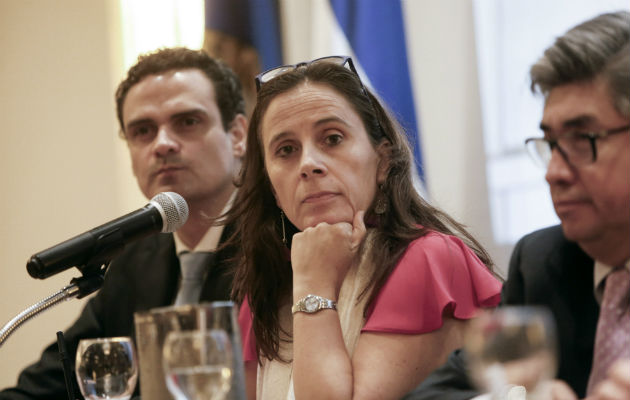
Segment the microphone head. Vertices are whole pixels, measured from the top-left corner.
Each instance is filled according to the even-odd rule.
[[[159,193],[151,199],[150,203],[158,209],[163,218],[163,226],[161,232],[166,233],[175,231],[185,224],[189,215],[188,205],[182,196],[174,192],[163,192]]]

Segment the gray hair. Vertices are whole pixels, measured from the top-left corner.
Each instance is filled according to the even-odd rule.
[[[630,12],[626,11],[603,14],[576,26],[557,39],[544,53],[544,54],[530,69],[531,87],[532,93],[541,92],[546,98],[551,90],[558,86],[575,82],[592,81],[601,77],[607,82],[615,107],[620,114],[630,118]]]

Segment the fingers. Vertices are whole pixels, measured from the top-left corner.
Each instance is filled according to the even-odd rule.
[[[325,222],[321,222],[313,227],[308,227],[301,232],[294,235],[293,240],[294,246],[305,234],[316,235],[323,234],[323,232],[332,232],[336,231],[341,234],[349,238],[351,250],[356,250],[361,243],[365,236],[367,229],[364,221],[365,211],[361,210],[355,213],[351,224],[347,222],[340,222],[332,224]]]
[[[600,400],[624,400],[628,399],[628,392],[614,382],[606,380],[602,382],[596,389],[593,399]]]
[[[353,227],[351,241],[354,248],[359,245],[365,236],[366,232],[366,228],[364,220],[365,211],[361,210],[354,214]]]
[[[630,391],[630,359],[625,359],[623,360],[619,360],[613,364],[609,371],[609,378],[617,383],[620,387]]]
[[[561,380],[554,380],[550,382],[549,381],[547,389],[549,394],[549,398],[553,400],[578,400],[578,397],[568,385],[567,383]]]
[[[599,400],[618,400],[630,398],[630,360],[619,360],[609,369],[607,379],[602,382],[595,388],[595,392],[593,398]]]

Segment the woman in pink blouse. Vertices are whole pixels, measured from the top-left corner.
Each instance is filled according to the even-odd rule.
[[[242,301],[241,320],[249,397],[261,399],[360,398],[396,399],[418,384],[456,348],[462,345],[465,323],[480,308],[498,305],[501,283],[492,275],[490,257],[476,240],[460,224],[422,199],[413,187],[411,154],[403,131],[376,98],[364,87],[349,57],[338,56],[274,69],[257,76],[258,95],[248,134],[248,149],[239,183],[240,189],[229,218],[237,221],[241,248],[234,289],[236,300]]]

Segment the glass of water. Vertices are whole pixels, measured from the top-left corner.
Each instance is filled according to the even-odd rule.
[[[138,373],[137,361],[133,343],[129,337],[114,337],[109,338],[84,339],[79,342],[76,354],[75,371],[80,390],[84,397],[89,400],[104,399],[118,399],[125,400],[130,399],[136,385]]]
[[[168,389],[177,400],[196,400],[200,399],[223,400],[230,389],[233,371],[233,354],[230,340],[227,333],[219,328],[210,330],[190,331],[173,331],[168,334],[163,345],[163,368]]]

